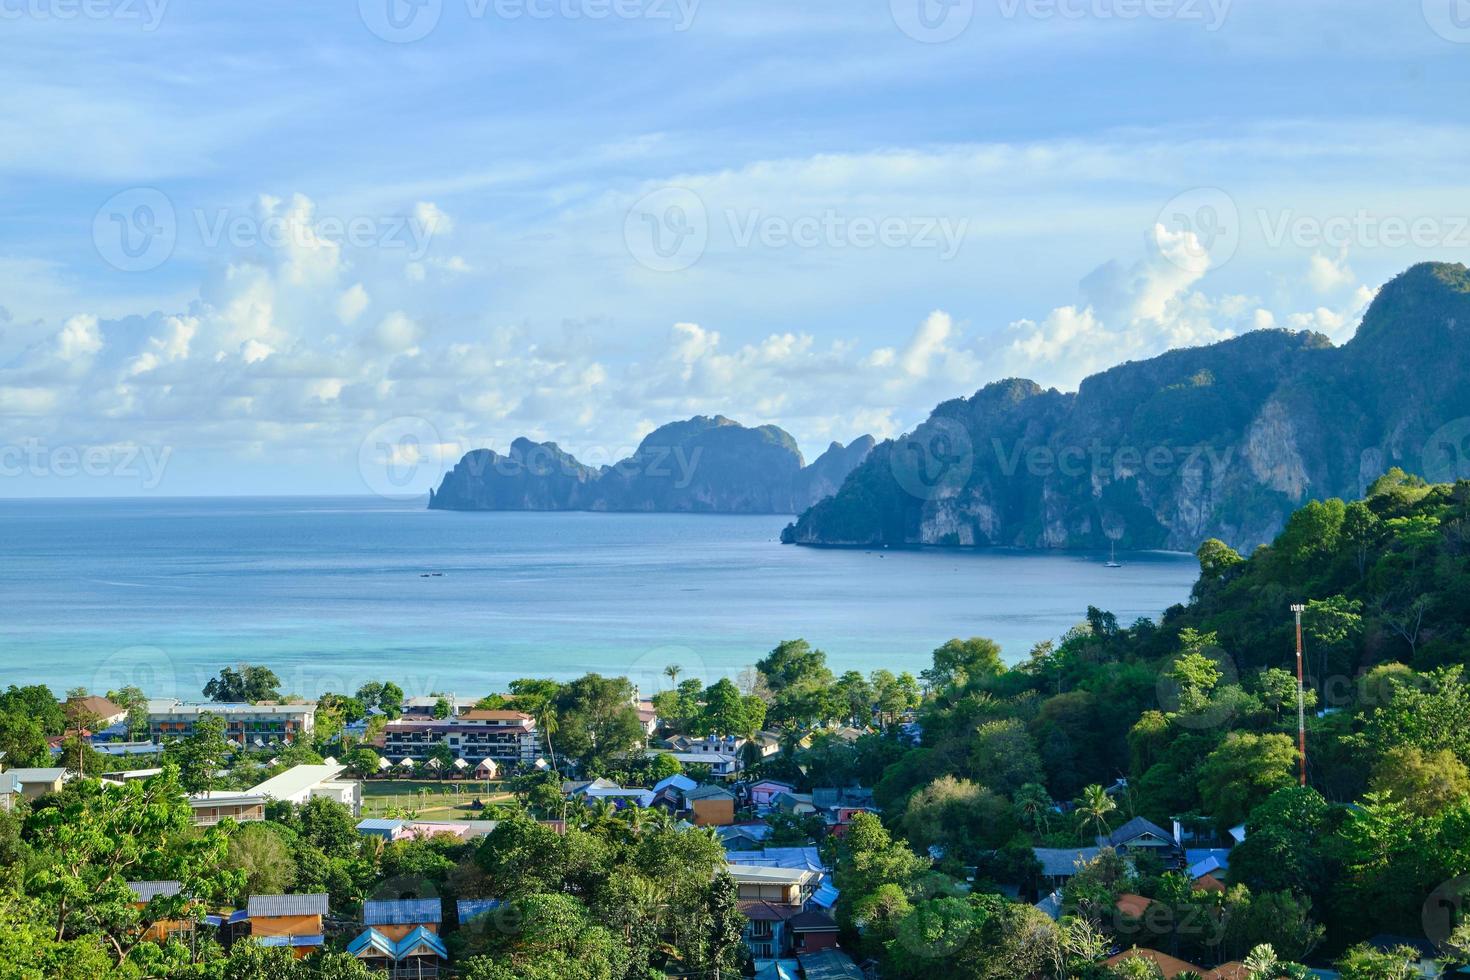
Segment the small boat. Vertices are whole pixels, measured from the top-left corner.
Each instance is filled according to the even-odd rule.
[[[1112,568],[1120,568],[1124,566],[1116,560],[1116,543],[1112,541],[1109,560],[1105,563],[1105,567]]]

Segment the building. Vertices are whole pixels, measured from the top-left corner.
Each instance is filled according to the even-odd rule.
[[[199,718],[204,715],[217,715],[225,720],[227,738],[245,747],[262,747],[274,743],[288,743],[313,730],[315,703],[289,704],[187,703],[174,699],[158,699],[147,702],[149,737],[155,742],[191,735]]]
[[[29,800],[50,793],[59,792],[68,778],[67,770],[63,768],[19,768],[6,771],[3,775],[15,786],[17,795]]]
[[[195,826],[212,826],[227,818],[239,823],[256,822],[265,820],[264,808],[267,801],[265,797],[250,794],[225,791],[207,791],[190,795],[189,803],[193,812],[192,817]]]
[[[432,718],[441,699],[448,705],[450,716],[459,715],[472,709],[476,701],[451,694],[408,697],[402,705],[402,716],[412,718]]]
[[[822,875],[810,870],[731,864],[726,868],[736,883],[741,910],[747,919],[743,937],[759,969],[760,961],[788,957],[800,948],[813,953],[836,945],[836,925],[830,914],[820,907],[808,907]]]
[[[1051,888],[1060,888],[1080,870],[1094,861],[1101,852],[1101,848],[1033,848],[1033,854],[1040,865],[1043,878]]]
[[[437,745],[446,745],[454,757],[478,766],[487,758],[501,766],[532,767],[537,759],[537,730],[532,716],[513,711],[472,709],[460,715],[443,719],[423,718],[400,718],[387,724],[378,743],[381,754],[394,759],[410,758],[416,762],[426,760]]]
[[[789,784],[775,780],[766,779],[750,784],[747,788],[748,796],[751,804],[759,809],[772,806],[777,796],[783,793],[795,793],[795,787]]]
[[[340,764],[324,765],[298,765],[265,781],[246,791],[247,795],[300,805],[319,797],[333,800],[349,807],[354,816],[360,816],[362,801],[362,783],[356,780],[339,778],[346,767]]]
[[[693,823],[697,826],[726,826],[735,823],[735,795],[727,789],[712,785],[705,785],[686,792],[683,796],[693,815]]]
[[[302,959],[321,948],[325,941],[323,920],[328,911],[328,894],[309,894],[305,895],[280,895],[252,896],[249,901],[247,911],[252,937],[263,946],[280,946],[289,948],[295,958]]]
[[[68,718],[79,721],[87,727],[99,731],[127,721],[128,710],[103,697],[89,695],[87,696],[69,698],[65,704],[65,708]]]
[[[1113,966],[1130,959],[1142,959],[1154,965],[1166,980],[1172,980],[1182,974],[1202,977],[1206,980],[1248,980],[1249,975],[1240,963],[1232,961],[1213,969],[1206,969],[1155,950],[1135,947],[1106,959],[1103,966]]]
[[[368,927],[348,945],[347,951],[360,960],[371,970],[384,972],[393,980],[439,976],[441,964],[448,960],[448,952],[439,934],[442,918],[441,902],[438,898],[390,901],[366,901],[363,907],[363,922]]]
[[[155,898],[169,899],[178,896],[182,886],[178,881],[139,881],[127,883],[134,896],[133,908],[144,911]],[[143,941],[163,943],[173,938],[187,943],[187,937],[193,932],[196,922],[191,919],[160,919],[150,923],[142,936]]]

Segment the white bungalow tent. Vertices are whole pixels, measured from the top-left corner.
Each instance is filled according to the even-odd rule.
[[[476,778],[493,779],[498,775],[498,764],[492,758],[484,758],[476,767],[475,772]]]
[[[407,756],[400,760],[398,764],[399,768],[409,771],[413,770],[415,764],[412,758]]]

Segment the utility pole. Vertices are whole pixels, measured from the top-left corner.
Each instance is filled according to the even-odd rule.
[[[1290,607],[1295,617],[1297,678],[1298,682],[1298,731],[1299,773],[1300,785],[1304,787],[1307,785],[1304,698],[1303,639],[1301,619],[1305,606],[1301,604],[1295,604]]]

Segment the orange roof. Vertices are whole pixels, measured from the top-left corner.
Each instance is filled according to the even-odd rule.
[[[68,699],[68,704],[76,705],[82,710],[103,718],[111,717],[118,714],[125,713],[125,709],[103,697],[92,695]]]
[[[1152,903],[1152,900],[1140,895],[1129,893],[1124,893],[1117,898],[1116,906],[1119,911],[1134,918],[1141,918]]]
[[[1218,892],[1222,893],[1226,891],[1225,885],[1216,877],[1212,874],[1206,874],[1195,880],[1192,885],[1193,890],[1207,892]]]
[[[1105,966],[1114,965],[1124,960],[1138,958],[1147,960],[1157,965],[1167,980],[1171,980],[1181,973],[1192,972],[1203,975],[1207,975],[1205,970],[1187,962],[1154,950],[1135,948],[1111,957],[1103,962]]]

